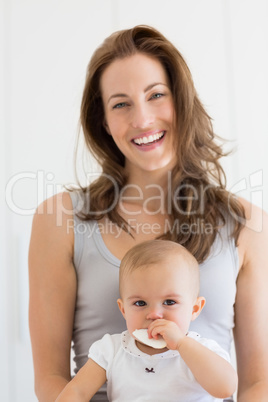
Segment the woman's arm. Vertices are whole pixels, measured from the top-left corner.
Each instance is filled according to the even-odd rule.
[[[237,294],[235,306],[235,325],[234,334],[237,358],[237,365],[239,381],[238,396],[238,402],[267,401],[268,389],[268,350],[267,346],[268,330],[267,310],[268,302],[268,216],[260,209],[241,199],[241,201],[245,207],[246,214],[248,221],[247,225],[242,231],[239,240],[239,251],[241,266],[237,282]]]
[[[76,294],[76,276],[72,261],[74,237],[72,228],[72,204],[69,194],[63,193],[49,199],[39,206],[33,220],[32,233],[29,252],[29,283],[30,287],[29,320],[35,376],[35,391],[40,402],[53,402],[65,386],[70,380],[70,350],[73,326]]]
[[[76,376],[67,385],[59,396],[56,400],[56,402],[88,402],[95,394],[98,390],[106,381],[106,371],[101,367],[97,363],[90,358],[85,365],[81,368]]]

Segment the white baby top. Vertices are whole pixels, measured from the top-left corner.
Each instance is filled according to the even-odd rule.
[[[155,402],[213,402],[222,400],[213,397],[209,394],[198,384],[190,370],[180,356],[179,352],[171,350],[151,356],[142,352],[137,347],[134,339],[127,330],[122,333],[112,335],[106,334],[103,338],[92,345],[89,351],[89,357],[106,370],[107,382],[107,391],[109,402]],[[196,332],[189,332],[189,336],[229,361],[229,355],[215,341],[203,338]]]

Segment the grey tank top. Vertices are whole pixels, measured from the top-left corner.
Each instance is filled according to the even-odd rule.
[[[72,199],[74,211],[74,231],[75,235],[74,248],[74,264],[76,271],[78,284],[73,333],[73,346],[75,366],[75,373],[84,365],[88,358],[88,350],[92,343],[100,338],[106,333],[119,333],[126,329],[125,322],[118,308],[116,301],[119,296],[119,269],[120,261],[108,249],[103,240],[100,227],[97,221],[81,221],[76,214],[81,211],[84,203],[78,192],[71,192],[70,195]],[[230,237],[231,226],[228,222],[221,230],[214,243],[209,257],[200,265],[200,294],[206,298],[206,305],[198,318],[191,323],[190,330],[200,333],[202,337],[214,339],[226,350],[230,353],[232,338],[232,331],[234,324],[234,306],[236,294],[236,281],[239,267],[238,252],[235,246],[234,239]],[[100,395],[91,400],[107,400]]]

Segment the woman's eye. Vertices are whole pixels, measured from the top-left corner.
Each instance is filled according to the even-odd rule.
[[[121,102],[113,106],[113,109],[118,109],[123,108],[127,105],[126,104],[125,102]]]
[[[153,99],[161,98],[161,97],[165,95],[161,93],[157,93],[155,94],[154,94],[150,97]]]
[[[170,306],[175,304],[177,303],[173,300],[168,299],[164,301],[164,305],[166,305]]]
[[[146,302],[142,300],[138,300],[140,301],[137,301],[133,304],[140,307],[142,307],[146,305]]]

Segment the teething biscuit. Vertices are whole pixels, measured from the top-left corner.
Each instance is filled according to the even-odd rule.
[[[158,339],[151,338],[151,339],[148,338],[148,334],[147,329],[137,329],[133,332],[133,336],[139,341],[144,344],[156,349],[161,349],[166,347],[167,346],[165,340],[161,337]]]

